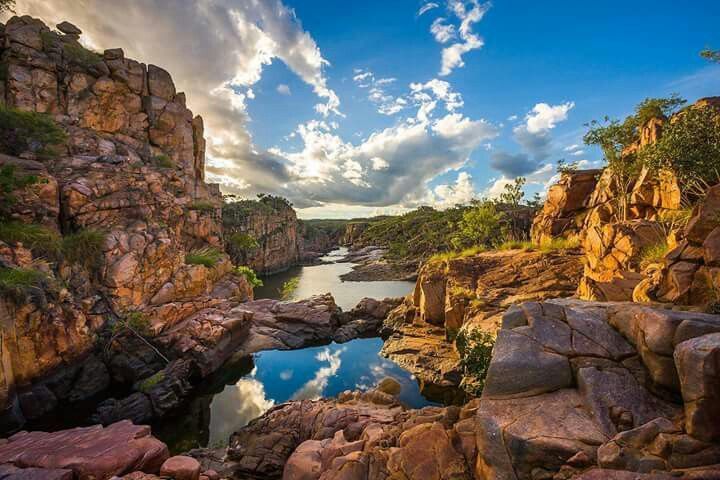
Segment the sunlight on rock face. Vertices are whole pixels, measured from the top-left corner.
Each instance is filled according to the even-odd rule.
[[[316,360],[323,362],[328,362],[328,366],[320,368],[316,373],[314,378],[310,380],[299,389],[292,397],[293,400],[303,400],[307,399],[314,400],[322,397],[324,391],[327,386],[329,378],[336,375],[341,365],[340,355],[345,351],[345,347],[333,353],[327,348],[316,355]]]
[[[216,446],[225,445],[228,439],[233,432],[245,425],[251,420],[258,417],[273,406],[275,402],[271,399],[266,398],[266,393],[263,384],[255,378],[250,377],[241,379],[234,385],[227,386],[223,392],[215,397],[211,405],[211,413],[210,428],[211,436],[209,446]]]

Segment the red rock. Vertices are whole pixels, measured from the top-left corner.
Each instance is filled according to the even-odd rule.
[[[201,467],[199,462],[195,458],[184,456],[175,456],[166,460],[161,467],[160,472],[160,476],[168,476],[176,480],[199,480],[200,472]]]
[[[9,438],[7,443],[0,445],[0,464],[7,463],[29,467],[72,470],[77,480],[105,480],[115,476],[137,471],[152,473],[157,472],[162,464],[168,457],[167,446],[152,436],[149,426],[136,426],[126,420],[106,427],[98,426],[78,428],[50,433],[42,432],[21,432]]]

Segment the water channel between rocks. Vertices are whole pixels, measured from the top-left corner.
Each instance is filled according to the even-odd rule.
[[[433,404],[422,396],[417,382],[411,374],[379,354],[384,342],[378,338],[352,340],[344,344],[332,344],[291,351],[267,351],[229,363],[203,382],[197,392],[180,412],[153,425],[155,434],[169,445],[172,452],[180,452],[199,447],[217,447],[225,445],[230,434],[275,405],[291,400],[331,397],[349,389],[367,389],[386,376],[394,377],[403,386],[399,399],[410,407],[416,408]],[[399,281],[359,282],[342,282],[339,276],[352,270],[353,264],[344,262],[294,268],[288,271],[264,278],[265,285],[255,290],[255,298],[279,298],[283,283],[293,278],[298,278],[298,285],[291,299],[302,299],[312,295],[330,292],[343,310],[348,311],[364,297],[382,298],[404,296],[412,290],[414,283]],[[321,260],[335,263],[348,252],[342,248],[332,252]]]

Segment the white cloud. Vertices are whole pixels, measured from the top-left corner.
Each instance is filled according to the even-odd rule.
[[[473,50],[484,47],[484,40],[473,31],[473,26],[481,20],[490,7],[490,3],[480,4],[478,0],[448,0],[448,9],[461,21],[457,30],[462,41],[454,43],[448,47],[444,48],[441,55],[441,63],[440,76],[448,76],[455,69],[464,66],[463,55]],[[439,37],[432,32],[437,40],[445,39],[444,34]]]
[[[563,150],[567,152],[570,152],[578,149],[581,148],[580,145],[576,144],[572,144],[572,145],[565,147]]]
[[[466,172],[459,172],[455,184],[443,184],[439,185],[434,188],[430,197],[430,203],[437,208],[444,209],[452,207],[459,204],[466,204],[477,197],[474,187],[472,183],[472,178],[470,174]]]
[[[314,400],[321,397],[328,383],[329,379],[337,373],[341,365],[340,355],[345,351],[345,347],[331,354],[329,348],[326,348],[316,356],[316,360],[322,362],[327,362],[328,366],[319,368],[315,374],[314,378],[305,383],[291,398],[293,400],[306,400],[304,399]]]
[[[357,84],[359,88],[368,89],[368,99],[377,106],[378,113],[390,116],[400,112],[404,109],[407,104],[406,100],[400,97],[395,97],[386,92],[385,87],[397,81],[394,77],[377,79],[371,70],[366,71],[362,69],[356,69],[352,80]]]
[[[418,11],[416,16],[420,16],[432,9],[440,7],[439,6],[439,4],[434,2],[426,2]]]
[[[285,84],[279,84],[276,89],[279,94],[288,96],[291,95],[291,91],[289,86]]]
[[[385,170],[389,168],[389,163],[383,159],[379,157],[373,157],[371,160],[371,168],[376,171]]]
[[[568,102],[563,104],[552,106],[546,103],[538,103],[533,108],[525,117],[526,121],[527,131],[532,134],[540,133],[554,128],[556,124],[567,119],[568,113],[575,105],[574,102]]]
[[[455,38],[456,38],[456,29],[454,25],[450,24],[446,24],[444,18],[440,17],[435,20],[432,24],[430,30],[433,35],[435,39],[438,43],[444,44]]]

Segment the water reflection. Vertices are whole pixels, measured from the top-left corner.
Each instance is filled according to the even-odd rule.
[[[222,393],[214,397],[210,406],[209,445],[223,444],[236,429],[247,424],[251,420],[260,416],[276,403],[271,399],[266,398],[266,392],[263,384],[255,378],[256,368],[248,377],[240,379],[233,385],[227,386]]]
[[[413,376],[393,362],[381,356],[382,339],[372,338],[354,340],[343,345],[334,344],[291,351],[268,351],[226,366],[205,382],[206,388],[173,419],[161,422],[153,431],[176,453],[199,447],[219,447],[225,445],[231,433],[237,430],[275,405],[291,400],[316,399],[323,397],[333,397],[346,390],[365,390],[373,387],[384,377],[393,377],[400,383],[402,388],[399,399],[408,406],[415,408],[433,404],[422,396],[417,382]]]

